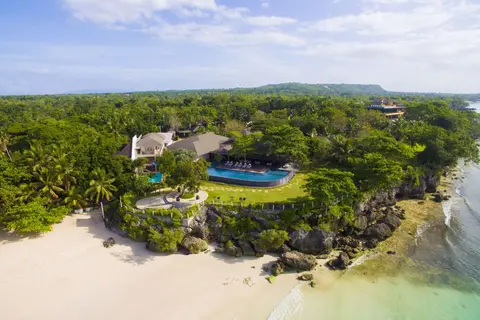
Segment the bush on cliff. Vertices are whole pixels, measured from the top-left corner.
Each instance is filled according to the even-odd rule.
[[[274,250],[280,248],[289,238],[287,231],[270,229],[269,230],[265,230],[260,233],[257,242],[260,247],[266,250]]]
[[[148,249],[157,252],[163,252],[170,253],[177,252],[178,246],[182,241],[184,237],[184,233],[183,229],[164,229],[161,233],[154,230],[155,229],[150,229],[148,240]]]

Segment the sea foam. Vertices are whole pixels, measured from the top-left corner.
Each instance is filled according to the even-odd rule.
[[[297,315],[302,311],[303,305],[303,296],[301,290],[300,291],[301,283],[292,289],[289,293],[277,306],[269,316],[267,320],[279,320],[294,319],[295,315]]]

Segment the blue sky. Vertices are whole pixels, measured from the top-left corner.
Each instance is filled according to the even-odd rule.
[[[329,83],[370,83],[379,84],[390,90],[444,92],[480,92],[480,0],[176,0],[24,0],[20,1],[0,1],[0,94],[28,94],[61,93],[89,90],[123,91],[204,88],[224,88],[286,82]]]

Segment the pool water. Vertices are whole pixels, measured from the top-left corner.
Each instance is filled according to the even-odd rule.
[[[156,173],[151,177],[149,178],[149,182],[152,183],[160,183],[162,181],[162,177],[163,177],[161,173]]]
[[[264,182],[265,181],[274,181],[279,180],[287,176],[289,173],[288,171],[278,170],[270,170],[264,173],[257,173],[247,172],[225,169],[217,169],[213,163],[208,169],[209,176],[220,177],[239,180],[252,181]]]

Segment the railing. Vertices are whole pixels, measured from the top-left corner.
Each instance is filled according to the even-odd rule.
[[[307,201],[284,203],[267,203],[249,204],[244,202],[234,201],[211,201],[209,204],[219,208],[235,208],[246,209],[259,210],[269,212],[280,212],[285,210],[306,209],[310,209],[315,208],[315,203],[312,201]]]
[[[255,187],[275,187],[279,186],[284,185],[291,181],[295,175],[295,171],[290,171],[287,176],[277,180],[271,181],[252,181],[240,179],[233,178],[229,178],[217,176],[209,176],[209,180],[215,182],[238,185],[242,186]]]

